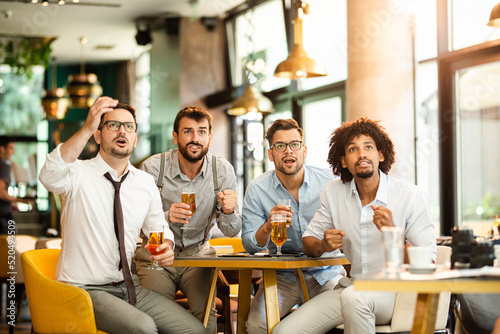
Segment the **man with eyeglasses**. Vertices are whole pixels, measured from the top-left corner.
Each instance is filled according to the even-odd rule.
[[[63,240],[55,275],[56,280],[86,289],[92,299],[97,329],[110,333],[205,333],[202,323],[175,302],[156,292],[140,285],[140,279],[131,273],[131,263],[141,229],[147,233],[150,226],[159,224],[164,226],[165,241],[157,250],[164,250],[164,254],[149,256],[163,266],[172,265],[174,256],[174,239],[163,214],[161,201],[152,177],[131,165],[129,159],[137,141],[135,114],[134,108],[109,97],[99,97],[90,109],[84,126],[66,142],[57,146],[48,156],[39,176],[40,180],[48,190],[61,195],[64,205],[61,217],[62,235]],[[101,148],[95,158],[88,160],[77,159],[92,135]]]
[[[215,253],[208,242],[211,237],[211,228],[216,224],[226,237],[235,237],[241,231],[241,219],[236,192],[236,176],[232,165],[225,159],[215,156],[208,152],[212,139],[212,115],[207,111],[197,106],[187,106],[179,111],[174,121],[173,132],[173,141],[178,147],[163,153],[154,155],[142,163],[141,168],[153,176],[157,183],[162,197],[164,214],[174,235],[176,245],[174,252],[176,258],[198,256],[211,252]],[[150,262],[144,241],[142,246],[136,253],[137,272],[143,285],[161,293],[173,300],[178,289],[187,296],[189,309],[194,316],[202,320],[207,295],[210,289],[208,277],[214,272],[212,268],[183,267],[177,268],[167,267],[162,270],[146,270]],[[181,201],[183,187],[191,187],[195,189],[196,211],[192,213],[189,205]],[[207,331],[213,334],[216,330],[216,312],[212,305]],[[190,230],[182,228],[189,220]]]
[[[302,235],[316,211],[320,206],[319,195],[327,183],[335,178],[329,169],[303,165],[307,154],[307,147],[303,145],[303,131],[294,119],[278,119],[267,130],[266,138],[269,143],[268,158],[275,164],[275,170],[268,171],[251,181],[246,190],[242,212],[243,217],[242,240],[246,251],[252,254],[268,249],[272,253],[276,253],[276,246],[270,239],[272,228],[271,215],[276,214],[285,214],[290,225],[287,229],[288,240],[282,246],[283,253],[294,253],[298,254],[302,252]],[[309,294],[313,297],[325,291],[333,289],[345,272],[342,266],[330,266],[326,267],[304,269],[303,272]],[[286,315],[297,303],[304,302],[293,270],[278,270],[277,274],[280,317]],[[267,329],[264,296],[264,289],[260,288],[253,300],[246,324],[248,333],[267,333]],[[291,212],[286,205],[277,204],[279,199],[291,199]],[[332,254],[339,254],[338,249]]]

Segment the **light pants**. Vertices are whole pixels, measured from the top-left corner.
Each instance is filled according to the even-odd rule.
[[[325,292],[310,300],[284,319],[274,329],[273,334],[325,333],[341,324],[344,324],[344,334],[370,334],[375,333],[375,325],[384,325],[389,323],[392,317],[396,294],[391,292],[386,293],[359,291],[354,290],[354,286],[347,287]]]
[[[202,323],[178,304],[162,295],[154,291],[141,286],[139,278],[135,275],[133,277],[137,299],[136,306],[130,305],[128,301],[128,295],[125,283],[115,286],[104,286],[100,287],[86,286],[81,287],[88,291],[92,300],[96,322],[97,329],[110,333],[123,334],[127,333],[136,334],[169,333],[175,334],[182,333],[206,333]],[[69,324],[68,330],[72,329],[70,324]]]
[[[146,268],[150,265],[149,254],[144,248],[140,248],[136,254],[136,263],[137,273],[143,286],[159,292],[171,300],[175,300],[175,294],[179,290],[187,297],[189,309],[194,316],[201,321],[210,284],[210,278],[213,272],[213,268],[179,267],[164,267],[164,270],[149,270]],[[210,251],[210,244],[207,242],[202,245],[195,245],[179,250],[177,247],[174,252],[176,258],[182,257],[202,255]],[[216,332],[216,321],[215,298],[211,309],[207,331],[206,332],[211,334]],[[149,260],[144,262],[144,257]]]
[[[278,274],[277,277],[278,293],[280,317],[282,317],[288,313],[294,306],[300,302],[303,302],[301,289],[298,283],[291,281]],[[252,302],[248,317],[246,324],[248,334],[267,333],[267,328],[265,304],[263,282],[261,285]],[[325,291],[332,290],[336,285],[341,275],[329,281],[322,287],[312,276],[309,276],[306,282],[308,293],[311,298]],[[291,331],[286,334],[295,333],[294,331]]]

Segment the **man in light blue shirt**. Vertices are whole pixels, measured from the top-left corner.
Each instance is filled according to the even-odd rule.
[[[242,241],[246,251],[252,254],[268,249],[272,253],[276,253],[276,246],[270,239],[272,227],[271,214],[285,214],[291,225],[287,229],[288,239],[283,245],[282,249],[283,253],[302,253],[302,235],[316,211],[320,208],[319,195],[326,184],[334,178],[332,172],[326,169],[309,166],[304,166],[303,161],[307,154],[307,147],[303,145],[303,131],[293,119],[279,119],[272,124],[268,130],[266,136],[270,146],[267,157],[275,164],[275,170],[269,171],[254,179],[247,188],[244,199],[243,210]],[[326,267],[303,269],[309,294],[314,297],[324,291],[332,290],[345,272],[342,266],[330,266]],[[277,274],[280,317],[286,315],[293,306],[301,301],[301,292],[295,278],[294,270],[278,270]],[[261,288],[256,294],[251,307],[246,325],[249,334],[267,332],[263,289]],[[277,205],[279,199],[291,199],[291,211],[284,205]],[[324,256],[340,253],[338,249]]]

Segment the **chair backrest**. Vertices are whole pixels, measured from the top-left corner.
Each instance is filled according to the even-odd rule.
[[[91,299],[88,293],[81,288],[56,281],[54,279],[60,249],[37,249],[23,253],[22,258],[22,265],[25,276],[25,284],[32,323],[34,332],[39,333],[98,333],[95,323],[94,311]]]
[[[62,238],[43,238],[45,239],[40,239],[37,241],[35,249],[48,249],[46,248],[53,249],[61,249],[61,246]]]
[[[228,245],[233,247],[233,251],[234,253],[245,252],[245,250],[242,244],[242,242],[241,238],[231,238],[228,237],[224,238],[213,238],[209,240],[210,245],[213,246],[224,246]]]
[[[37,241],[37,238],[29,235],[18,235],[14,236],[4,235],[0,235],[0,278],[3,280],[9,277],[8,272],[16,272],[15,279],[16,279],[15,283],[18,284],[24,283],[24,276],[21,264],[21,256],[23,252],[35,249],[35,245]],[[12,263],[10,256],[15,255],[15,261]],[[9,267],[13,263],[14,268]]]

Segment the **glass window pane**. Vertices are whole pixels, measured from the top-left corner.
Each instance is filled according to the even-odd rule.
[[[420,0],[415,7],[415,54],[417,61],[437,57],[437,9],[436,0]]]
[[[418,65],[416,79],[416,136],[417,140],[416,145],[416,150],[417,184],[429,197],[431,204],[431,211],[437,235],[442,234],[440,230],[440,198],[439,157],[439,142],[438,111],[438,99],[437,92],[438,88],[437,69],[437,62],[430,62],[424,64]]]
[[[498,0],[477,0],[473,1],[467,0],[452,0],[452,16],[453,14],[452,35],[453,49],[456,50],[491,40],[498,39],[500,36],[500,30],[486,25],[489,19],[490,13],[492,9],[498,2]]]
[[[347,78],[347,17],[346,0],[310,0],[310,13],[304,17],[304,46],[310,57],[314,58],[324,64],[327,70],[327,76],[314,78],[309,78],[301,80],[301,89],[309,89],[321,86],[327,84],[344,80]]]
[[[334,97],[313,102],[305,103],[303,110],[303,117],[304,143],[307,147],[307,153],[306,164],[313,165],[319,167],[329,168],[327,160],[329,149],[329,140],[332,132],[342,124],[342,101],[341,97]]]
[[[500,163],[500,153],[496,148],[500,140],[500,88],[498,84],[498,78],[500,74],[500,61],[462,69],[457,72],[457,139],[458,181],[459,203],[462,225],[470,226],[473,230],[475,235],[487,236],[493,222],[494,216],[500,214],[500,175],[497,168]]]
[[[38,122],[42,119],[43,113],[41,103],[41,99],[43,88],[44,70],[42,66],[34,66],[31,78],[25,75],[11,73],[10,67],[5,65],[0,65],[0,133],[10,135],[36,136],[37,126]]]
[[[247,76],[252,84],[256,84],[263,91],[268,91],[285,86],[289,84],[289,80],[274,77],[274,70],[278,64],[286,58],[287,54],[286,36],[282,2],[281,0],[270,0],[254,8],[237,17],[235,23],[235,39],[234,44],[235,54],[234,64],[231,64],[231,68],[236,70],[232,74],[233,86],[242,85],[247,83]],[[245,71],[245,66],[248,62],[247,71]]]

